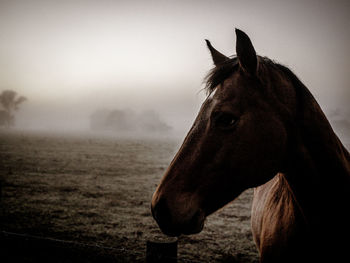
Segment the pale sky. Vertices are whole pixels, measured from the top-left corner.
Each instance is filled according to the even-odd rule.
[[[12,89],[29,98],[18,114],[18,125],[25,126],[36,120],[47,126],[57,127],[64,126],[73,127],[86,126],[89,114],[99,108],[131,108],[136,110],[155,109],[172,125],[187,130],[195,116],[204,97],[202,81],[212,64],[204,39],[209,39],[216,48],[226,55],[235,55],[235,27],[242,29],[249,35],[258,54],[265,56],[290,67],[311,91],[326,112],[338,108],[345,114],[350,113],[350,65],[349,58],[350,36],[350,1],[192,1],[114,1],[110,0],[88,1],[34,1],[0,0],[0,90]]]

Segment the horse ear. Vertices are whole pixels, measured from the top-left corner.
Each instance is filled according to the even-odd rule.
[[[241,67],[245,71],[253,75],[255,75],[257,71],[258,66],[256,53],[251,41],[247,34],[240,30],[236,28],[235,30],[237,39],[236,42],[236,51],[239,63]]]
[[[228,59],[230,59],[215,49],[211,44],[209,40],[205,39],[207,46],[210,51],[214,64],[217,66]]]

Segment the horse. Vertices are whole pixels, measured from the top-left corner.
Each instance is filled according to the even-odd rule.
[[[350,155],[333,130],[325,115],[309,90],[289,68],[257,54],[248,35],[236,28],[236,56],[227,57],[214,48],[207,39],[206,42],[215,66],[206,76],[206,87],[207,95],[192,126],[158,186],[152,196],[151,207],[152,214],[163,233],[172,236],[199,233],[203,228],[206,217],[218,210],[236,198],[248,188],[254,188],[251,217],[252,234],[259,253],[260,262],[337,262],[346,259],[350,243]]]

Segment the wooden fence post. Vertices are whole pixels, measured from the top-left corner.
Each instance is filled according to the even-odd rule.
[[[169,240],[166,240],[147,241],[146,256],[146,263],[176,263],[177,261],[177,242],[178,244],[177,238],[173,238]]]

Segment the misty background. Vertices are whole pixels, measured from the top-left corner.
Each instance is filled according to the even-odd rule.
[[[197,0],[146,0],[0,0],[0,238],[4,247],[1,259],[9,257],[16,258],[7,262],[28,261],[60,262],[85,261],[105,262],[109,255],[117,261],[145,262],[147,241],[156,239],[161,232],[150,211],[151,198],[181,142],[194,120],[205,97],[203,80],[213,64],[204,39],[209,39],[216,49],[228,56],[235,54],[236,37],[233,28],[239,28],[249,35],[258,54],[267,57],[289,67],[313,93],[345,145],[350,148],[350,64],[349,60],[350,34],[350,1],[254,0],[243,1]],[[203,231],[199,235],[179,237],[179,262],[258,262],[258,253],[251,234],[251,203],[253,192],[249,189],[227,207],[210,216]],[[14,239],[3,231],[20,234],[23,243],[13,243]],[[52,250],[49,245],[55,239],[60,244]],[[63,249],[66,240],[70,253]],[[38,243],[38,237],[45,238],[43,243]],[[35,236],[34,240],[27,238],[27,234]],[[85,245],[80,249],[76,247],[79,243]],[[110,253],[107,248],[116,248]]]
[[[94,1],[39,1],[0,0],[0,92],[10,89],[27,98],[16,113],[16,130],[37,130],[62,132],[71,131],[78,132],[103,129],[118,132],[113,123],[124,118],[129,120],[125,127],[136,124],[139,132],[160,130],[183,136],[190,127],[204,99],[203,78],[213,65],[204,40],[209,39],[216,48],[226,55],[235,55],[235,27],[242,29],[249,35],[257,52],[289,67],[311,91],[329,118],[342,139],[349,141],[350,125],[348,118],[350,111],[350,71],[349,53],[350,39],[350,1],[180,1],[112,1],[108,0]],[[111,124],[102,124],[96,129],[96,118],[113,120]],[[138,125],[144,118],[148,121]]]

